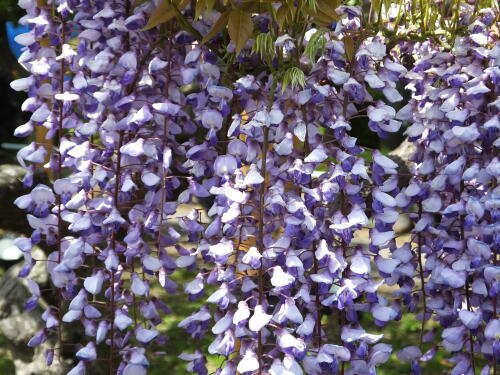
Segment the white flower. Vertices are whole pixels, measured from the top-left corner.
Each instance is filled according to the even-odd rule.
[[[102,289],[102,287],[104,279],[102,271],[97,271],[97,273],[91,277],[87,277],[84,282],[84,287],[89,293],[94,294],[94,295],[99,294]]]
[[[247,349],[242,359],[239,363],[237,367],[237,372],[242,373],[252,372],[258,369],[259,369],[259,362],[255,353],[251,350]]]
[[[133,293],[139,296],[143,296],[148,294],[149,290],[149,286],[146,281],[142,280],[137,273],[133,272],[131,276],[132,280],[131,287],[132,294]]]
[[[250,318],[249,323],[249,327],[251,331],[257,332],[261,330],[264,326],[268,324],[272,317],[272,315],[270,315],[266,314],[262,306],[261,305],[257,305],[254,310],[254,315]]]
[[[351,265],[350,267],[351,271],[357,274],[369,274],[371,269],[370,264],[370,260],[369,258],[362,255],[361,253],[357,252],[355,256],[352,257],[351,261]]]
[[[397,312],[393,309],[389,307],[379,305],[375,305],[372,309],[372,313],[374,317],[378,320],[383,322],[387,322],[396,318],[397,314]]]
[[[249,170],[244,179],[243,184],[246,185],[255,185],[260,184],[264,182],[264,178],[260,173],[255,164],[251,164]]]
[[[295,277],[283,271],[283,270],[280,266],[276,266],[273,271],[273,275],[271,278],[271,284],[276,287],[284,287],[289,285],[295,281]]]
[[[119,308],[116,312],[115,317],[114,324],[118,329],[123,330],[130,326],[132,324],[133,320],[120,309]]]
[[[234,324],[237,325],[241,322],[249,318],[250,316],[250,310],[246,302],[245,301],[241,301],[239,302],[238,303],[238,308],[236,312],[234,314],[233,319],[232,319]]]
[[[326,160],[328,157],[323,146],[324,145],[319,144],[304,160],[304,162],[309,163],[320,163]]]
[[[215,245],[210,246],[209,249],[208,254],[216,258],[223,257],[227,256],[233,252],[233,246],[231,241],[226,240],[222,240],[221,242]]]

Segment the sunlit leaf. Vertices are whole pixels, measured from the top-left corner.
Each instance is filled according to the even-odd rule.
[[[277,1],[269,0],[245,0],[240,4],[239,9],[246,12],[255,13],[264,13],[269,11],[269,7],[272,3]]]
[[[147,2],[149,0],[136,0],[134,3],[134,7],[137,7]]]
[[[169,4],[165,1],[161,1],[159,5],[153,12],[147,24],[143,30],[148,30],[168,21],[175,17],[175,12],[174,7]],[[189,3],[190,0],[172,0],[173,2],[178,8],[180,10],[184,9]]]
[[[202,12],[206,10],[207,7],[206,0],[198,0],[196,3],[194,20],[195,19],[196,21],[200,16]]]
[[[338,15],[334,11],[331,15],[331,10],[329,6],[323,6],[323,8],[319,6],[315,9],[307,6],[303,7],[303,12],[313,18],[316,23],[321,26],[325,27],[330,25],[334,21],[339,19]],[[329,13],[325,13],[322,9],[326,9]]]
[[[196,2],[195,13],[195,20],[199,18],[204,11],[211,11],[213,8],[215,4],[215,0],[199,0]]]
[[[338,21],[339,17],[335,10],[340,4],[340,2],[336,0],[317,0],[317,6],[319,10],[318,14],[319,13],[321,13],[327,16],[332,21]]]
[[[378,15],[378,11],[381,5],[381,0],[372,0],[370,4],[371,7],[370,12],[372,14]]]
[[[316,24],[325,27],[329,26],[331,23],[332,22],[330,18],[318,9],[317,13],[310,10],[307,13],[312,17]]]
[[[305,2],[306,6],[312,10],[314,12],[318,11],[317,10],[318,2],[317,0],[305,0]]]
[[[235,44],[236,50],[236,55],[238,55],[252,35],[253,31],[253,25],[251,13],[247,13],[240,10],[232,10],[229,15],[228,26],[228,30],[231,41]]]
[[[355,44],[353,38],[349,36],[345,36],[343,40],[344,40],[344,45],[345,51],[347,58],[349,61],[353,61],[354,56],[355,52]]]
[[[51,41],[49,37],[47,36],[42,38],[41,38],[39,42],[42,47],[49,48],[51,45]],[[77,40],[78,42],[78,39]]]
[[[68,42],[68,43],[72,48],[77,49],[78,45],[80,41],[79,39],[75,37],[76,38],[71,38]]]
[[[210,31],[209,30],[208,34],[204,36],[201,43],[203,44],[207,42],[216,36],[219,32],[223,31],[226,26],[228,22],[229,17],[231,10],[227,10],[221,14]]]
[[[287,20],[290,22],[292,17],[292,15],[290,11],[290,7],[286,4],[282,4],[278,10],[277,9],[276,15],[277,21],[280,28],[281,30],[285,24]]]

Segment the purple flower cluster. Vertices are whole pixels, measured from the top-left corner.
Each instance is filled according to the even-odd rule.
[[[29,95],[22,108],[33,113],[28,123],[17,128],[16,135],[27,136],[37,128],[47,128],[46,142],[29,144],[18,153],[19,162],[26,168],[25,186],[31,186],[34,168],[42,163],[54,177],[53,186],[37,185],[28,195],[17,198],[16,205],[28,212],[28,220],[33,230],[31,238],[19,238],[17,244],[23,251],[26,263],[20,275],[27,278],[35,262],[30,253],[31,246],[42,243],[51,249],[46,265],[60,304],[48,307],[43,316],[47,326],[30,341],[29,346],[37,346],[53,333],[61,338],[63,324],[80,322],[86,335],[76,353],[78,363],[69,374],[83,374],[89,361],[107,358],[112,370],[117,363],[117,372],[125,374],[144,374],[148,365],[144,349],[150,342],[162,343],[166,340],[155,328],[169,309],[163,302],[150,294],[151,284],[155,279],[168,293],[176,290],[176,285],[169,277],[176,267],[175,261],[166,252],[166,247],[176,244],[181,235],[171,223],[178,204],[173,192],[182,182],[172,173],[173,165],[180,162],[172,156],[186,152],[175,139],[182,131],[188,135],[189,125],[179,126],[188,115],[180,109],[185,99],[178,88],[182,85],[179,65],[184,61],[186,46],[175,43],[174,34],[162,40],[157,32],[140,32],[155,5],[146,4],[132,8],[129,1],[60,1],[53,5],[41,6],[35,1],[20,1],[27,14],[20,22],[29,26],[31,30],[17,38],[26,47],[19,61],[32,75],[12,82],[13,89],[27,91]],[[34,297],[27,303],[27,308],[34,308],[41,294],[36,283],[29,280]],[[49,365],[55,354],[50,351],[46,356]],[[61,352],[63,343],[59,341],[56,355]]]
[[[151,289],[160,287],[171,294],[179,288],[169,276],[182,267],[196,276],[182,287],[189,301],[205,300],[206,304],[178,324],[195,339],[212,335],[207,353],[225,358],[216,375],[252,374],[376,374],[377,367],[388,360],[393,350],[373,328],[401,319],[403,313],[421,311],[422,342],[396,353],[418,375],[420,363],[434,357],[437,346],[422,354],[423,342],[436,342],[423,325],[432,317],[443,326],[441,348],[452,353],[455,374],[474,374],[474,357],[482,353],[488,361],[483,373],[496,364],[500,348],[500,327],[495,302],[500,289],[500,271],[495,261],[499,245],[499,222],[498,97],[500,47],[490,29],[493,19],[486,11],[470,26],[468,37],[458,38],[451,52],[429,43],[402,42],[391,51],[382,35],[363,35],[360,7],[339,6],[339,20],[324,30],[309,29],[302,40],[283,33],[272,43],[277,55],[272,60],[256,53],[250,40],[235,60],[239,69],[228,68],[219,52],[228,42],[217,35],[211,45],[199,43],[193,35],[171,22],[143,31],[158,2],[59,0],[47,7],[34,0],[19,1],[28,14],[20,20],[31,28],[17,40],[26,47],[19,61],[31,74],[12,83],[13,89],[29,92],[22,109],[33,113],[29,121],[15,130],[23,138],[44,127],[47,142],[34,142],[19,151],[18,160],[26,169],[25,186],[32,186],[35,167],[43,165],[53,177],[53,186],[38,185],[15,203],[27,212],[33,235],[16,240],[26,259],[20,276],[27,277],[33,295],[25,308],[35,308],[43,294],[29,275],[34,263],[30,249],[40,243],[50,250],[46,265],[58,304],[47,308],[42,317],[47,325],[28,342],[35,347],[53,335],[59,338],[56,348],[47,352],[48,363],[61,354],[64,324],[79,324],[85,335],[77,349],[71,375],[81,375],[92,361],[106,360],[111,374],[146,375],[150,344],[165,345],[166,339],[156,328],[170,308]],[[404,121],[411,124],[405,131],[417,150],[413,157],[415,168],[408,186],[400,187],[397,163],[377,150],[365,150],[351,134],[354,118],[365,117],[373,134],[382,138],[399,131]],[[415,224],[411,243],[397,243],[393,227],[402,212],[411,214]],[[208,375],[204,349],[181,355],[190,373]],[[197,33],[207,35],[219,18],[215,9],[191,24]],[[304,68],[303,79],[286,83],[284,67],[294,63]],[[409,103],[396,112],[393,104],[404,100],[396,85],[406,83],[413,96]],[[196,207],[182,216],[179,209],[199,200],[210,201],[205,218]],[[259,14],[254,19],[264,33],[272,26],[269,14]],[[409,72],[397,56],[404,52],[417,58]],[[355,235],[369,227],[370,246],[360,246]],[[378,290],[383,284],[400,286],[391,296]],[[337,327],[334,334],[324,328],[326,320]],[[313,52],[318,39],[322,41],[318,60]],[[230,42],[226,49],[230,55],[236,46]]]
[[[424,333],[424,322],[432,317],[444,328],[441,334],[441,346],[452,355],[450,360],[454,365],[453,374],[477,374],[477,357],[483,356],[489,360],[480,373],[489,375],[492,362],[496,366],[500,351],[500,324],[496,303],[499,296],[499,269],[497,261],[500,244],[499,229],[499,191],[500,163],[498,156],[500,120],[498,99],[500,78],[499,59],[500,45],[489,30],[492,20],[490,12],[486,11],[469,28],[469,36],[457,38],[452,51],[443,51],[427,44],[413,46],[417,59],[414,67],[406,76],[408,89],[412,91],[412,98],[408,106],[408,119],[412,124],[406,131],[410,141],[416,145],[416,151],[412,158],[415,168],[411,181],[395,199],[404,211],[413,206],[419,207],[412,215],[415,222],[413,244],[407,243],[392,253],[396,257],[414,247],[418,255],[419,267],[413,263],[411,270],[421,274],[420,293],[410,295],[414,284],[411,279],[401,280],[401,292],[409,306],[420,304],[426,309],[421,313],[423,341],[434,342],[431,331]],[[435,346],[422,356],[421,347],[405,351],[405,360],[413,361],[418,374],[418,360],[427,361],[435,355]]]
[[[207,299],[208,304],[182,321],[179,325],[197,339],[210,328],[215,337],[208,349],[209,354],[224,355],[227,359],[217,373],[227,375],[236,373],[309,374],[335,373],[351,364],[348,373],[369,373],[388,359],[392,347],[379,341],[384,335],[370,334],[360,324],[359,313],[370,312],[380,327],[402,316],[398,306],[376,292],[381,283],[372,278],[371,258],[376,257],[375,265],[381,274],[391,273],[399,262],[378,255],[380,250],[395,243],[393,225],[399,217],[394,197],[398,193],[396,163],[374,150],[371,172],[360,155],[363,150],[348,133],[351,129],[350,120],[361,113],[359,107],[366,105],[371,128],[381,135],[397,131],[401,125],[396,111],[381,100],[374,100],[369,90],[380,91],[389,102],[401,101],[394,86],[408,70],[386,56],[384,43],[377,37],[364,40],[355,54],[349,56],[343,42],[336,39],[358,29],[359,25],[345,7],[346,16],[333,32],[325,33],[327,51],[315,62],[303,88],[282,87],[275,74],[247,75],[237,78],[232,90],[202,76],[197,79],[206,83],[206,88],[188,97],[191,102],[204,104],[201,108],[191,107],[207,130],[204,143],[193,145],[187,152],[189,175],[212,175],[200,189],[191,187],[180,196],[194,191],[207,192],[216,199],[208,211],[211,222],[206,228],[192,224],[193,238],[197,232],[204,230],[195,252],[182,256],[177,263],[192,267],[198,254],[211,271],[201,272],[184,287],[192,301],[203,296],[206,284],[218,287]],[[355,232],[369,224],[368,214],[375,219],[370,249],[364,249],[353,242]],[[335,346],[322,327],[323,316],[336,316],[341,324]],[[207,374],[199,354],[186,356],[191,369],[199,374]],[[298,45],[288,36],[285,54],[293,55]],[[222,154],[214,130],[224,129]],[[372,197],[363,196],[363,188],[372,189]],[[248,49],[239,58],[252,59]]]

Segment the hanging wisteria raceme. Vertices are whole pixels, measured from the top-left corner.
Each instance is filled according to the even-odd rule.
[[[174,40],[180,37],[169,30],[140,32],[153,8],[151,4],[132,8],[131,2],[62,2],[39,7],[36,2],[20,2],[29,14],[22,19],[32,30],[17,39],[28,47],[19,61],[33,74],[29,77],[12,82],[13,89],[28,91],[30,96],[22,108],[33,113],[29,122],[16,130],[17,136],[26,136],[39,126],[48,129],[45,144],[31,144],[19,152],[18,159],[28,170],[24,185],[31,186],[34,166],[46,161],[54,178],[53,187],[36,185],[30,194],[19,198],[15,204],[29,212],[28,219],[34,231],[31,238],[18,238],[18,246],[24,251],[26,263],[20,275],[27,277],[36,260],[31,258],[30,248],[39,243],[50,248],[47,265],[58,303],[44,311],[45,328],[27,344],[35,347],[57,332],[56,356],[61,353],[65,344],[63,337],[65,323],[81,323],[86,338],[75,354],[79,362],[70,373],[81,374],[92,360],[108,359],[110,372],[143,373],[148,364],[143,347],[153,341],[161,345],[165,340],[155,328],[169,309],[164,302],[150,295],[150,280],[154,279],[168,292],[174,292],[177,285],[167,276],[176,268],[175,261],[166,254],[165,247],[175,245],[180,235],[167,219],[176,211],[177,203],[174,191],[182,182],[172,172],[172,165],[180,162],[172,156],[184,153],[175,138],[182,132],[177,122],[186,117],[180,106],[184,99],[179,90],[179,63],[183,63],[186,48]],[[38,285],[30,281],[33,296],[26,308],[34,308],[40,295]],[[47,362],[51,363],[55,351],[48,351]]]
[[[453,373],[467,374],[496,372],[500,344],[498,340],[499,326],[497,307],[499,272],[496,259],[499,250],[498,223],[498,180],[500,176],[500,166],[498,158],[499,134],[498,99],[500,74],[499,61],[500,44],[492,42],[499,37],[489,30],[495,14],[487,9],[469,28],[469,36],[456,39],[453,50],[445,52],[429,44],[415,46],[417,60],[414,67],[406,76],[409,82],[407,87],[412,91],[410,127],[405,131],[417,147],[414,157],[415,173],[408,187],[397,197],[400,207],[406,209],[413,205],[418,207],[414,216],[415,224],[413,245],[408,243],[393,253],[408,254],[412,246],[417,255],[419,264],[418,272],[421,276],[419,293],[410,304],[422,304],[425,310],[421,313],[422,333],[420,346],[407,347],[402,355],[407,360],[413,360],[414,372],[419,373],[417,360],[427,361],[435,354],[436,346],[431,347],[422,358],[423,342],[435,342],[425,327],[425,322],[432,317],[444,328],[441,334],[441,346],[452,355],[450,360],[454,365]],[[480,371],[478,359],[486,358],[487,362]],[[404,288],[410,293],[412,284]]]
[[[347,52],[344,43],[333,38],[358,29],[360,21],[346,8],[344,21],[331,32],[311,31],[309,41],[324,38],[325,54],[316,62],[316,56],[312,55],[314,67],[302,90],[277,84],[275,74],[256,76],[250,74],[238,79],[234,85],[234,92],[215,81],[207,81],[207,89],[195,95],[208,97],[208,103],[198,110],[201,123],[207,130],[205,143],[193,147],[191,174],[196,175],[200,163],[213,165],[210,193],[216,198],[208,213],[213,218],[188,265],[195,263],[194,254],[201,254],[203,260],[214,266],[210,272],[200,273],[184,289],[192,299],[200,298],[205,284],[216,284],[219,288],[206,299],[217,306],[212,332],[217,336],[208,349],[209,353],[231,357],[220,369],[221,373],[301,373],[301,366],[308,373],[336,372],[351,360],[353,371],[371,372],[391,354],[391,348],[385,344],[379,344],[370,349],[368,345],[377,343],[383,336],[367,333],[359,324],[358,311],[370,312],[381,326],[400,316],[398,308],[376,293],[379,284],[371,279],[371,258],[395,238],[392,226],[398,218],[393,195],[398,193],[395,162],[374,151],[373,182],[355,139],[348,135],[350,118],[361,115],[359,108],[364,105],[373,130],[382,135],[397,131],[401,125],[393,108],[372,98],[366,87],[380,91],[390,103],[403,99],[393,87],[407,69],[386,57],[386,47],[378,37],[364,41],[355,54]],[[181,326],[197,339],[209,328],[212,316],[208,305],[181,321]],[[370,252],[351,244],[355,231],[369,224],[366,211],[375,213],[377,224],[372,233],[373,242]],[[341,325],[334,346],[324,332],[321,322],[323,314],[337,316]],[[275,47],[291,58],[296,54],[296,42],[289,34],[276,39]],[[200,374],[205,373],[203,354],[184,354],[192,370]],[[220,139],[214,141],[212,128],[205,124],[215,124],[226,132]],[[373,190],[373,208],[367,205],[362,189]],[[391,260],[377,256],[377,263],[386,274]],[[257,57],[248,49],[238,58],[251,60]],[[233,119],[227,131],[223,126],[224,117]],[[217,149],[216,141],[228,143],[219,147],[225,154]],[[326,169],[318,177],[318,167]],[[201,151],[206,156],[199,162]],[[208,166],[200,169],[206,174]]]
[[[31,75],[13,82],[12,88],[29,93],[22,110],[32,112],[29,122],[16,128],[16,136],[46,135],[19,151],[18,160],[27,170],[24,183],[33,191],[15,200],[18,207],[27,211],[33,236],[16,240],[27,261],[19,276],[26,277],[33,295],[25,307],[33,310],[42,297],[54,302],[41,317],[47,325],[27,343],[35,348],[49,340],[54,346],[46,352],[48,365],[74,348],[71,375],[82,374],[102,362],[110,374],[145,375],[154,349],[170,345],[157,327],[170,309],[156,291],[185,292],[187,301],[204,301],[203,306],[178,324],[196,340],[211,335],[210,346],[180,356],[190,373],[208,375],[206,354],[222,356],[216,374],[375,374],[394,350],[383,338],[383,327],[409,313],[416,313],[422,327],[420,341],[396,352],[419,375],[421,362],[431,360],[439,349],[452,353],[453,374],[473,374],[486,362],[481,374],[495,373],[500,349],[496,301],[499,290],[498,246],[498,97],[500,45],[494,32],[495,11],[461,7],[454,25],[468,27],[466,37],[457,37],[451,49],[435,40],[411,41],[401,21],[403,11],[413,12],[409,1],[390,5],[388,20],[369,26],[363,9],[325,0],[282,2],[256,9],[240,4],[210,6],[209,1],[18,1],[27,14],[21,20],[31,31],[16,38],[26,48],[19,61]],[[383,138],[401,131],[404,121],[409,141],[415,145],[414,166],[408,187],[400,184],[400,166],[379,150],[362,147],[352,133],[363,120],[373,137]],[[394,226],[401,213],[409,213],[415,225],[411,242],[397,244]],[[36,261],[46,261],[51,290],[42,289],[28,276]],[[182,267],[193,274],[193,279],[179,288],[169,276]],[[53,184],[32,186],[36,167],[46,168]],[[47,260],[32,259],[31,249],[39,244],[47,253]],[[435,338],[425,322],[432,318],[444,329]],[[355,236],[369,228],[369,246],[361,246]],[[400,287],[391,294],[379,291],[383,284]],[[80,331],[82,339],[71,343],[70,329]],[[412,96],[407,105],[401,93],[404,83]],[[416,59],[409,72],[403,56]],[[386,38],[401,31],[401,42]]]

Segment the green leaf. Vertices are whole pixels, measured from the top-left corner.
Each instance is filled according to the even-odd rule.
[[[291,86],[292,88],[299,87],[299,86],[303,88],[305,85],[305,76],[303,71],[296,67],[290,67],[284,74],[282,82],[282,93],[285,91],[288,86]]]
[[[270,33],[262,33],[258,34],[253,45],[252,49],[252,53],[258,53],[262,60],[272,59],[274,55],[274,45],[273,40]]]
[[[304,52],[311,62],[315,64],[317,54],[325,50],[327,40],[324,36],[325,31],[321,30],[317,30],[311,37],[309,40]]]
[[[228,26],[228,30],[231,41],[235,44],[236,48],[236,55],[238,55],[244,47],[246,43],[252,35],[253,31],[253,23],[251,13],[247,13],[237,9],[238,10],[231,10],[229,15]]]

